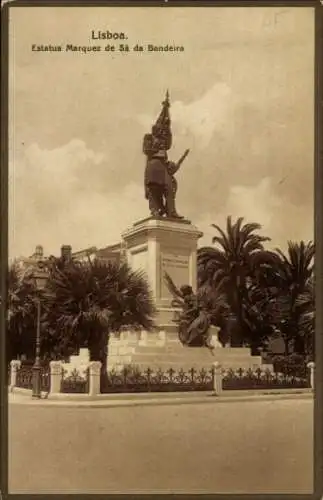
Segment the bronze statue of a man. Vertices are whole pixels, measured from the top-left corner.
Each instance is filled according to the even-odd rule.
[[[149,208],[152,215],[161,217],[165,216],[169,218],[182,219],[183,217],[178,215],[175,204],[175,200],[177,191],[177,182],[174,176],[177,171],[188,154],[188,149],[176,164],[168,160],[167,151],[171,148],[172,142],[171,121],[169,111],[170,106],[168,90],[165,99],[162,104],[162,110],[155,124],[152,126],[151,133],[145,134],[143,141],[143,151],[147,158],[144,181],[145,187],[145,196],[149,203]]]
[[[174,176],[179,169],[182,163],[188,154],[189,150],[188,149],[177,163],[168,161],[167,152],[163,148],[155,153],[147,161],[145,173],[145,195],[149,202],[149,206],[152,216],[161,216],[166,215],[166,217],[179,219],[184,218],[178,214],[176,210],[175,200],[177,191],[177,182]]]

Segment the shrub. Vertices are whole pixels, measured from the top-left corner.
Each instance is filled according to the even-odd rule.
[[[275,372],[282,373],[288,375],[299,377],[306,377],[307,373],[307,360],[305,356],[294,353],[286,356],[280,355],[271,355],[267,354],[265,358],[265,362],[273,365]]]

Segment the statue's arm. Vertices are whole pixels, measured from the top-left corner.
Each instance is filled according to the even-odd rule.
[[[189,149],[187,149],[177,163],[173,162],[168,162],[168,164],[167,168],[170,175],[174,175],[179,169],[181,165],[189,153]]]
[[[179,169],[179,165],[177,163],[169,161],[167,164],[167,170],[170,175],[174,175]]]

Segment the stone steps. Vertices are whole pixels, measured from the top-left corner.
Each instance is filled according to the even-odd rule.
[[[158,346],[147,343],[146,345],[138,345],[135,349],[135,354],[161,354],[174,353],[179,354],[183,356],[195,356],[201,353],[206,353],[210,356],[210,351],[205,347],[188,347],[181,345],[178,341],[173,343],[167,343],[162,346]],[[224,356],[245,357],[250,357],[250,349],[246,348],[219,348],[214,350],[215,355],[220,357]]]
[[[139,354],[135,353],[132,357],[135,363],[145,362],[149,363],[150,362],[170,362],[168,363],[176,362],[180,362],[184,360],[188,362],[213,362],[216,358],[213,357],[211,353],[206,354],[208,355],[190,356],[186,356],[177,354],[169,353],[163,357],[160,353],[158,355],[146,354],[143,353]]]
[[[140,369],[145,369],[150,368],[154,370],[159,368],[165,371],[171,367],[177,370],[182,369],[187,371],[193,368],[200,369],[202,368],[209,369],[215,361],[219,362],[224,368],[232,368],[236,369],[241,368],[247,369],[252,368],[256,368],[261,366],[261,356],[250,356],[250,350],[246,348],[237,349],[233,348],[216,349],[213,356],[211,351],[204,347],[191,348],[183,346],[178,342],[171,346],[167,345],[159,348],[155,346],[138,346],[135,351],[127,360],[131,359],[131,364],[140,367]]]
[[[255,369],[262,366],[262,361],[261,356],[251,356],[250,349],[245,347],[241,348],[233,348],[229,347],[221,348],[217,348],[212,352],[205,347],[191,347],[183,346],[178,339],[177,335],[172,336],[168,335],[164,336],[155,334],[144,335],[136,342],[132,342],[128,343],[131,338],[122,340],[121,342],[114,342],[109,344],[109,353],[108,368],[110,362],[110,370],[112,366],[132,365],[136,366],[145,371],[149,368],[154,371],[160,369],[164,371],[170,369],[189,371],[192,368],[199,369],[211,369],[213,363],[217,361],[226,369]],[[267,366],[261,369],[268,369],[272,368]]]
[[[239,363],[243,366],[250,363],[260,365],[261,363],[261,357],[252,356],[233,356],[235,355],[220,356],[215,353],[214,357],[210,351],[206,351],[206,352],[187,355],[187,353],[179,354],[181,353],[169,353],[162,355],[162,353],[138,353],[136,352],[131,356],[134,362],[140,363],[141,362],[147,362],[147,363],[158,360],[158,361],[166,361],[170,363],[174,362],[178,362],[182,360],[189,362],[213,362],[217,361],[221,363],[229,361],[232,363],[239,364]]]

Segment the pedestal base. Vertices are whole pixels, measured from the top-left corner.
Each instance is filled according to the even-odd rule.
[[[157,310],[156,325],[159,329],[169,329],[172,325],[172,321],[175,310],[171,304],[173,298],[167,287],[164,276],[166,272],[171,278],[178,289],[183,285],[189,285],[196,291],[197,269],[197,241],[203,234],[187,220],[170,219],[149,217],[136,223],[122,235],[128,264],[135,270],[139,270],[145,273],[152,292]]]
[[[147,369],[156,370],[160,369],[164,371],[171,368],[177,371],[181,369],[187,371],[192,368],[201,369],[210,369],[216,360],[225,368],[239,369],[237,368],[250,369],[259,368],[261,365],[261,356],[251,356],[250,348],[225,348],[217,346],[213,351],[205,347],[191,347],[183,346],[178,338],[177,332],[174,329],[173,333],[163,332],[153,333],[143,332],[139,335],[131,332],[125,332],[119,337],[111,335],[109,346],[107,366],[108,371],[121,369],[125,366],[136,366],[143,370]],[[214,340],[217,343],[216,337]]]

